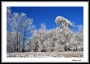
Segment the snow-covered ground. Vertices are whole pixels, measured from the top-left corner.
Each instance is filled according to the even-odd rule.
[[[7,53],[7,57],[23,57],[28,58],[26,57],[34,58],[32,57],[36,58],[35,57],[41,58],[50,57],[57,57],[55,58],[64,57],[83,57],[83,51],[75,51],[77,52],[71,51],[67,51],[69,52],[30,52],[16,53]]]

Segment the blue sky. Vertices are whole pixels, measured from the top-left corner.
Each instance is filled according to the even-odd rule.
[[[38,30],[40,28],[41,24],[41,23],[45,23],[46,24],[46,28],[48,29],[52,29],[56,27],[55,18],[58,16],[62,16],[66,18],[72,22],[73,22],[77,25],[83,25],[83,7],[11,7],[12,12],[16,12],[21,13],[21,12],[26,13],[27,17],[32,18],[33,18],[33,22],[34,20],[33,24],[37,27]]]

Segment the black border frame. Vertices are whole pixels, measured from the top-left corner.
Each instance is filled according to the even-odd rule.
[[[1,63],[53,63],[51,62],[2,62],[2,35],[3,37],[2,32],[2,2],[9,2],[7,1],[1,1],[1,24],[0,22],[1,26],[1,29],[0,27],[1,31],[1,44],[0,42],[1,46]],[[89,63],[89,35],[88,37],[88,62],[52,62],[55,63]],[[68,1],[71,2],[88,2],[88,36],[89,34],[89,1]],[[35,0],[37,1],[8,1],[11,2],[58,2],[56,1],[39,1]],[[58,1],[61,2],[69,2],[67,1]]]

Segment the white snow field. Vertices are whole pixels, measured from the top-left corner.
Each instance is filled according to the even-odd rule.
[[[83,51],[68,51],[66,52],[25,52],[21,53],[23,52],[19,53],[7,53],[7,57],[11,58],[14,57],[21,57],[28,58],[26,57],[35,58],[41,58],[52,57],[56,58],[54,57],[58,58],[63,57],[67,58],[65,57],[81,57],[79,58],[83,57]]]

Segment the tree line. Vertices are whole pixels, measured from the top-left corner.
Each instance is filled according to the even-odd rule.
[[[21,12],[22,13],[15,13],[17,12],[12,13],[10,8],[8,6],[7,11],[7,50],[8,54],[10,52],[56,52],[71,51],[83,51],[83,26],[81,25],[75,26],[74,23],[73,23],[67,19],[62,16],[57,16],[55,20],[55,21],[57,25],[57,27],[49,30],[46,29],[46,25],[43,23],[41,24],[41,28],[38,30],[35,29],[35,25],[33,25],[33,19],[27,17],[26,14]],[[78,29],[78,31],[76,32],[72,31],[70,27],[77,27]]]

